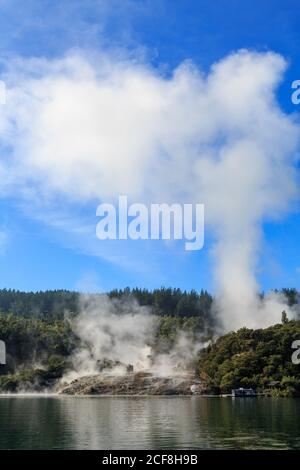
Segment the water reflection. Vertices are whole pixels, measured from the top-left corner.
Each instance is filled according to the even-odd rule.
[[[0,449],[127,449],[139,448],[150,449],[227,448],[246,449],[256,448],[300,449],[300,399],[247,399],[184,397],[92,397],[33,397],[0,397]]]

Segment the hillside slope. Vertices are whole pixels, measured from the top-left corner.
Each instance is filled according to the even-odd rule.
[[[278,324],[265,329],[252,330],[244,328],[221,337],[217,341],[202,352],[199,363],[199,370],[205,387],[216,392],[229,393],[233,388],[244,387],[252,387],[269,393],[274,396],[300,396],[300,365],[292,364],[292,355],[295,351],[292,347],[293,340],[300,340],[300,321],[290,321],[283,324]]]

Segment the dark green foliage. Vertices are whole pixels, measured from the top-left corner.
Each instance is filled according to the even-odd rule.
[[[154,314],[162,316],[180,316],[189,317],[200,316],[205,320],[206,324],[212,327],[216,326],[216,317],[212,311],[213,298],[206,290],[201,290],[199,293],[194,290],[189,292],[174,288],[168,288],[162,287],[158,289],[150,290],[137,288],[131,289],[128,287],[124,289],[113,290],[108,293],[109,297],[123,300],[130,299],[136,299],[141,306],[149,306]],[[31,317],[51,319],[63,319],[66,312],[70,315],[76,315],[80,310],[80,293],[72,291],[59,290],[40,292],[22,292],[14,290],[2,289],[0,292],[0,312]],[[289,306],[295,305],[299,299],[299,292],[295,289],[282,289],[281,293],[286,297]],[[102,294],[92,294],[100,297]]]
[[[0,367],[0,390],[7,391],[26,390],[27,388],[38,389],[51,386],[54,381],[62,376],[68,365],[67,358],[75,348],[77,339],[72,332],[67,322],[57,320],[47,321],[41,319],[24,317],[10,314],[8,315],[0,314],[0,338],[6,342],[7,361],[6,365]]]
[[[219,339],[202,353],[199,364],[199,370],[207,375],[211,386],[223,393],[230,393],[232,388],[245,387],[252,387],[262,391],[266,391],[273,395],[288,396],[300,396],[300,365],[293,364],[291,358],[293,351],[291,347],[294,340],[300,339],[300,321],[290,321],[264,329],[254,330],[243,328],[236,332],[227,334]]]
[[[214,330],[207,329],[204,320],[199,316],[190,317],[170,316],[165,316],[160,318],[159,318],[156,335],[158,340],[175,340],[179,331],[188,334],[191,340],[196,340],[200,334],[207,338],[211,338]]]
[[[165,316],[175,315],[190,316],[200,315],[208,319],[210,316],[211,306],[213,299],[211,295],[205,291],[201,290],[199,294],[195,291],[188,292],[178,289],[166,288],[162,288],[151,291],[144,289],[133,288],[135,289],[126,288],[121,290],[114,290],[108,293],[109,298],[126,299],[136,299],[141,306],[150,306],[154,314]],[[76,315],[80,309],[80,293],[71,291],[61,290],[38,292],[23,292],[12,290],[2,289],[0,292],[0,312],[31,317],[53,319],[63,319],[66,312]],[[102,294],[92,294],[100,297]]]
[[[2,289],[0,292],[0,312],[31,317],[54,319],[63,319],[65,312],[76,314],[79,310],[79,293],[63,290],[59,290],[40,292],[22,292],[9,289]]]
[[[152,307],[153,313],[163,316],[175,316],[179,315],[187,317],[188,316],[201,316],[207,318],[211,315],[211,309],[213,298],[207,291],[201,290],[199,294],[194,290],[189,292],[178,289],[166,288],[162,287],[162,288],[151,291],[144,289],[135,288],[135,289],[126,288],[121,290],[114,290],[109,293],[109,298],[117,298],[121,299],[126,298],[135,298],[141,306],[147,306]]]

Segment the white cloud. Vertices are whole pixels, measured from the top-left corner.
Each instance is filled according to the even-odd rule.
[[[2,191],[18,191],[27,198],[37,197],[48,201],[62,196],[66,204],[113,199],[124,193],[138,201],[204,202],[206,206],[206,219],[214,231],[217,241],[215,248],[216,280],[220,294],[227,307],[227,326],[243,324],[254,304],[257,287],[254,273],[258,254],[261,222],[267,217],[276,217],[289,207],[290,200],[297,195],[295,161],[299,130],[292,117],[285,115],[277,105],[275,91],[285,69],[283,57],[273,53],[260,54],[247,51],[239,51],[214,64],[206,76],[192,64],[184,63],[176,69],[171,77],[164,77],[151,67],[120,55],[104,54],[89,58],[79,53],[73,53],[60,60],[16,60],[6,65],[7,104],[0,118],[0,132],[4,145],[11,148],[11,157],[2,161],[0,171],[6,183]]]
[[[17,61],[11,64],[7,77],[8,101],[0,122],[6,143],[11,144],[14,155],[14,168],[19,179],[31,178],[46,191],[60,191],[73,199],[90,200],[94,198],[113,197],[121,193],[136,195],[163,192],[165,187],[171,192],[188,192],[186,185],[195,182],[204,165],[205,172],[218,168],[217,157],[235,146],[235,156],[225,157],[227,177],[231,175],[240,156],[248,145],[251,154],[262,152],[267,145],[275,164],[280,165],[280,155],[294,148],[295,134],[291,121],[281,113],[274,103],[274,89],[284,69],[284,60],[276,54],[252,54],[244,51],[228,57],[213,67],[211,72],[206,78],[192,65],[184,64],[178,68],[170,79],[162,77],[153,69],[118,58],[94,56],[92,62],[79,55],[72,55],[60,60],[49,61],[41,60]],[[261,171],[264,176],[267,162],[265,158],[255,158],[261,167],[254,166],[249,176],[247,170],[251,165],[251,158],[245,153],[242,177],[256,179]],[[215,177],[215,184],[219,187],[219,181]],[[278,127],[280,132],[279,137],[275,131]]]

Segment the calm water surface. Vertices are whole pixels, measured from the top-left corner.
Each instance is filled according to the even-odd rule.
[[[132,449],[136,448],[151,449],[214,449],[218,448],[253,449],[300,449],[300,399],[288,399],[250,398],[242,399],[191,397],[143,397],[139,398],[111,397],[85,397],[1,396],[0,401],[0,449]]]

